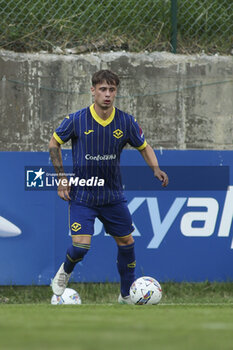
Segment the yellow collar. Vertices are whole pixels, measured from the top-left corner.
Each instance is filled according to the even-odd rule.
[[[104,127],[110,124],[114,118],[115,114],[115,107],[113,107],[113,110],[110,116],[105,120],[103,120],[103,119],[99,117],[94,108],[94,104],[93,103],[90,107],[90,111],[92,116],[96,121],[96,122],[100,124]]]

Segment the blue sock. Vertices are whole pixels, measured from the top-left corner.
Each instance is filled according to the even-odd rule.
[[[64,269],[66,273],[71,273],[78,262],[82,261],[84,257],[87,253],[90,248],[90,244],[76,243],[72,243],[72,245],[68,248],[64,265]]]
[[[134,243],[131,243],[133,244],[122,246],[118,246],[117,266],[119,274],[120,274],[121,286],[121,293],[122,297],[129,295],[129,290],[132,283],[134,282],[135,278],[135,268],[136,264],[134,247]]]

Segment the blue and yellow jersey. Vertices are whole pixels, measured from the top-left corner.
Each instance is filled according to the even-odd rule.
[[[134,117],[114,107],[112,113],[108,119],[104,120],[97,115],[93,105],[78,111],[67,116],[53,134],[54,137],[61,145],[71,139],[72,145],[73,171],[76,177],[87,179],[104,179],[104,186],[72,186],[70,195],[72,200],[90,206],[99,206],[119,202],[125,200],[121,181],[120,168],[120,155],[124,146],[128,143],[135,148],[142,151],[147,145],[142,130]]]

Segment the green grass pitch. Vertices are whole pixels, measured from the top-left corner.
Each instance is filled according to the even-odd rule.
[[[233,283],[163,283],[163,299],[159,305],[120,305],[116,302],[119,291],[119,284],[71,284],[70,287],[78,290],[82,298],[83,305],[50,305],[51,289],[47,286],[9,287],[0,287],[0,350],[123,350],[233,350]]]
[[[42,304],[10,305],[5,304],[0,307],[0,350],[17,349],[23,350],[32,349],[37,350],[41,349],[60,350],[66,349],[73,350],[101,350],[108,349],[112,350],[127,349],[141,350],[154,349],[179,350],[183,349],[194,350],[214,349],[219,350],[232,349],[233,319],[233,310],[232,305],[173,305],[163,304],[155,306],[106,305],[55,306]]]

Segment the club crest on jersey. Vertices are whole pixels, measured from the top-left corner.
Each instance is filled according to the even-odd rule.
[[[71,226],[72,230],[75,232],[79,231],[81,228],[81,224],[77,222],[74,222]]]
[[[119,129],[117,129],[113,132],[113,136],[118,139],[122,137],[123,136],[123,132]]]

